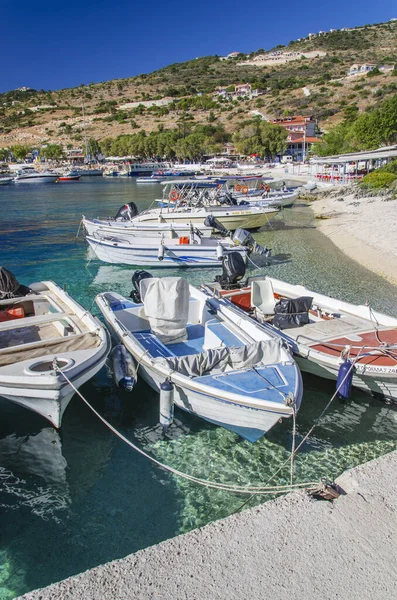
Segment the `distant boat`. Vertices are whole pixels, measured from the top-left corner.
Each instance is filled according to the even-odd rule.
[[[80,174],[76,171],[72,171],[68,173],[67,173],[64,175],[58,177],[58,181],[62,182],[73,181],[78,181],[80,178]]]
[[[76,172],[80,177],[89,176],[103,176],[103,172],[102,169],[96,168],[89,168],[85,169],[81,168],[82,169],[77,169]]]
[[[2,177],[4,178],[0,178],[0,185],[7,185],[11,184],[14,180],[14,178],[12,177]]]
[[[23,169],[21,172],[20,170],[14,180],[17,183],[55,183],[59,176],[58,174],[48,171],[38,172],[33,169]]]
[[[163,163],[149,163],[151,162],[144,163],[136,162],[131,164],[130,165],[129,176],[151,175],[155,171],[166,169],[168,166]]]

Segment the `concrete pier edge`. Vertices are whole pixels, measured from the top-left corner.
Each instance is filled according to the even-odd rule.
[[[25,600],[124,600],[128,599],[151,600],[216,600],[255,599],[289,600],[296,598],[331,600],[389,600],[397,597],[397,450],[389,454],[343,473],[335,482],[347,493],[332,503],[312,500],[303,493],[294,493],[203,527],[59,582],[21,596]]]

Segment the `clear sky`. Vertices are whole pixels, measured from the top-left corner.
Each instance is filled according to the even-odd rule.
[[[70,0],[63,2],[56,0],[0,0],[0,19],[1,27],[0,92],[24,86],[40,89],[57,89],[147,73],[172,63],[212,54],[224,55],[233,51],[249,52],[261,48],[266,49],[318,31],[386,21],[397,16],[397,3],[393,0],[330,0],[286,0],[280,1],[248,0],[120,0],[113,2],[106,0]]]

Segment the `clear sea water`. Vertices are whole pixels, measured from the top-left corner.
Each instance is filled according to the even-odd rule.
[[[77,397],[71,400],[58,433],[42,418],[0,398],[0,599],[5,600],[141,549],[230,514],[242,504],[244,497],[197,486],[157,468],[113,436]],[[109,266],[89,259],[83,237],[76,238],[80,216],[114,215],[121,204],[133,200],[143,209],[162,191],[156,186],[139,186],[130,179],[91,178],[78,183],[51,185],[20,185],[0,187],[0,263],[13,271],[22,283],[51,279],[67,287],[70,294],[97,314],[93,301],[96,294],[109,288],[128,294],[133,268]],[[179,411],[170,433],[164,437],[158,425],[158,396],[140,381],[132,394],[118,392],[105,368],[80,391],[118,429],[163,462],[195,476],[239,484],[264,482],[290,454],[292,422],[286,420],[253,445],[232,433]],[[316,230],[310,209],[303,203],[285,211],[255,238],[273,248],[273,261],[269,266],[257,259],[264,273],[360,304],[368,299],[374,308],[397,316],[397,288],[347,258]],[[347,404],[333,403],[296,460],[296,481],[312,481],[324,476],[333,479],[345,470],[396,449],[397,409],[355,390]],[[304,398],[298,417],[298,441],[303,437],[334,391],[334,383],[304,375]],[[184,274],[194,283],[211,280],[215,271],[198,270]],[[275,481],[280,484],[288,482],[289,466]],[[264,497],[256,497],[248,506],[264,501]]]

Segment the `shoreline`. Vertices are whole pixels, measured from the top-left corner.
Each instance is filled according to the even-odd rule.
[[[397,247],[395,243],[397,236],[397,199],[389,200],[383,196],[363,197],[357,197],[352,189],[340,188],[324,194],[310,202],[309,205],[315,216],[317,229],[331,240],[339,249],[356,262],[386,279],[392,284],[397,285]]]

